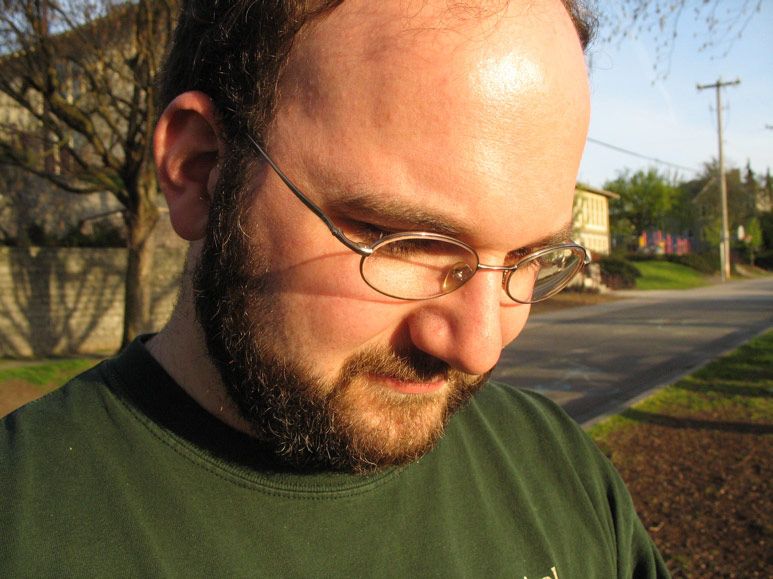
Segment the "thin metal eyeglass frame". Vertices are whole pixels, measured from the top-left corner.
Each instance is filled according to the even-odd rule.
[[[251,135],[246,135],[250,142],[271,167],[290,190],[303,204],[323,221],[335,238],[351,250],[361,256],[360,275],[367,285],[376,291],[386,296],[407,301],[420,301],[443,296],[453,292],[464,286],[479,270],[502,271],[503,275],[502,285],[509,298],[518,303],[529,304],[535,301],[526,301],[515,298],[508,292],[509,280],[513,273],[524,263],[556,250],[567,249],[574,251],[581,251],[584,256],[582,263],[571,276],[567,277],[567,284],[581,268],[590,263],[590,257],[586,249],[581,245],[574,243],[561,244],[544,248],[528,254],[517,263],[511,266],[494,266],[481,263],[478,253],[473,247],[462,241],[442,234],[416,231],[404,232],[391,234],[382,238],[370,245],[350,240],[329,218],[320,208],[295,186],[292,182],[274,162]],[[440,240],[451,243],[466,249],[474,255],[477,264],[475,270],[464,282],[447,292],[433,296],[418,298],[407,298],[390,294],[371,285],[362,274],[362,264],[381,244],[403,237],[417,237]],[[567,286],[563,285],[557,290],[536,301],[541,301],[558,293]]]

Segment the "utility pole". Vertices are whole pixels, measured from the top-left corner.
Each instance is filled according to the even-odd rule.
[[[705,85],[697,84],[698,90],[709,89],[716,89],[719,153],[720,183],[722,222],[720,248],[721,280],[724,282],[728,280],[730,276],[730,246],[728,220],[727,199],[727,191],[723,149],[722,118],[721,89],[725,86],[737,85],[741,83],[740,78],[729,82],[722,82],[721,77],[716,83]]]

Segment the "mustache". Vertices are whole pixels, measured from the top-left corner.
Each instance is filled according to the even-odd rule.
[[[480,380],[480,376],[465,373],[455,370],[447,363],[441,360],[416,349],[404,352],[398,352],[385,348],[373,347],[356,354],[344,364],[340,374],[344,379],[349,379],[370,374],[376,374],[402,381],[423,383],[449,379],[454,376],[468,382]]]

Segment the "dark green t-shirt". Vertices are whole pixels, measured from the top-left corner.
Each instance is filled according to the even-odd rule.
[[[415,464],[368,476],[286,473],[261,465],[253,439],[225,426],[194,403],[136,341],[124,354],[83,374],[64,387],[6,417],[0,430],[0,575],[7,577],[80,576],[119,577],[496,577],[570,579],[668,576],[663,563],[635,514],[630,498],[614,469],[581,430],[554,405],[535,394],[496,384],[487,385],[471,404],[453,418],[438,446]]]

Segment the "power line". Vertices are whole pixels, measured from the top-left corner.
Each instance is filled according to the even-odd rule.
[[[698,174],[702,172],[694,168],[684,166],[669,162],[656,158],[648,156],[617,146],[589,137],[588,136],[587,141],[606,147],[613,150],[660,164],[692,172]]]

